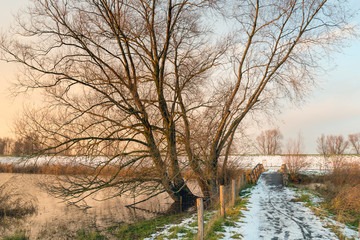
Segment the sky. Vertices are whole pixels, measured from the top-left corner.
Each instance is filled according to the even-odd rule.
[[[346,48],[340,53],[334,53],[331,60],[325,62],[323,67],[327,69],[326,74],[318,78],[319,86],[311,92],[304,103],[299,106],[288,105],[284,107],[275,124],[274,125],[264,126],[264,130],[278,126],[284,137],[284,144],[290,138],[296,138],[300,132],[302,136],[304,145],[303,153],[316,153],[316,139],[323,134],[328,135],[333,134],[337,135],[341,134],[345,136],[352,133],[360,133],[360,39],[354,39],[349,41]],[[21,114],[23,106],[28,104],[28,99],[19,97],[15,98],[10,95],[9,88],[15,81],[18,70],[17,67],[11,64],[0,62],[0,137],[13,137],[12,124]],[[6,31],[14,20],[14,16],[20,8],[25,6],[30,0],[20,0],[12,1],[0,0],[0,28],[1,32]],[[360,9],[360,1],[356,0],[349,1],[355,9]],[[360,25],[360,16],[356,16],[355,22]]]
[[[13,136],[12,129],[12,123],[21,113],[22,107],[24,102],[23,99],[17,99],[12,97],[9,91],[11,84],[15,81],[17,72],[17,67],[11,64],[0,61],[0,137],[9,137]],[[0,32],[6,31],[9,27],[14,21],[14,16],[20,8],[24,7],[30,0],[18,0],[14,1],[0,0]]]

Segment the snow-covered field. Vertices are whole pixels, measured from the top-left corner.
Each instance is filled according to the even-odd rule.
[[[286,155],[250,155],[248,156],[232,156],[231,159],[232,164],[246,168],[251,168],[255,167],[258,163],[262,163],[266,169],[280,169],[282,164],[286,163],[287,157]],[[308,166],[304,169],[306,170],[319,171],[323,171],[332,168],[331,159],[326,159],[321,155],[303,155],[303,161],[308,162]],[[360,163],[360,156],[352,155],[343,155],[334,157],[341,157],[341,162],[348,162],[350,163],[355,162]]]
[[[243,156],[230,156],[229,163],[234,165],[246,168],[251,168],[255,167],[258,163],[262,163],[266,169],[279,169],[282,164],[286,162],[287,156],[285,155],[245,155]],[[0,163],[13,162],[17,162],[21,160],[29,162],[35,162],[40,164],[45,163],[73,163],[75,162],[80,163],[97,164],[106,161],[107,159],[103,157],[81,157],[58,156],[54,157],[39,157],[31,159],[23,159],[19,157],[0,157]],[[303,155],[305,161],[309,163],[308,167],[305,169],[312,170],[323,170],[331,168],[331,159],[326,159],[321,155]],[[360,156],[354,155],[341,155],[341,161],[346,162],[355,162],[360,163]],[[182,161],[186,162],[186,158],[183,158]],[[116,163],[116,159],[112,161]],[[221,156],[220,159],[221,162]]]

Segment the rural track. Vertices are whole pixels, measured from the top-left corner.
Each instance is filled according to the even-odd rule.
[[[269,240],[284,239],[338,239],[335,234],[322,225],[326,225],[306,207],[302,203],[293,201],[297,194],[292,190],[284,187],[283,188],[281,174],[276,172],[264,172],[258,182],[257,186],[253,189],[249,199],[248,210],[244,212],[245,217],[241,225],[243,240],[271,239]]]

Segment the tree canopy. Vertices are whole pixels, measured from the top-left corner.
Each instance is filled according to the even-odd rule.
[[[347,18],[347,9],[343,1],[309,0],[302,1],[254,0],[224,1],[170,0],[166,1],[152,0],[35,0],[24,14],[19,15],[17,35],[3,33],[0,44],[3,60],[22,64],[25,69],[18,82],[18,91],[40,90],[48,102],[45,108],[26,111],[18,133],[26,135],[36,132],[44,150],[54,155],[69,150],[74,155],[103,156],[89,163],[95,168],[92,177],[87,176],[75,183],[73,178],[69,179],[70,187],[60,187],[62,196],[68,198],[85,196],[106,187],[118,187],[114,195],[119,195],[135,189],[139,193],[156,194],[160,191],[166,191],[173,200],[194,199],[194,195],[186,184],[185,172],[191,172],[191,177],[196,179],[205,197],[209,197],[216,192],[219,182],[218,169],[224,161],[221,156],[228,156],[237,130],[247,114],[258,111],[270,111],[279,99],[288,98],[294,100],[301,99],[316,82],[315,73],[319,69],[318,60],[338,47],[353,30]],[[115,170],[110,177],[104,177],[99,173],[110,167]],[[148,182],[154,183],[150,188]]]

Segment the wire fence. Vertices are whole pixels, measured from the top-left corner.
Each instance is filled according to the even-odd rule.
[[[258,164],[254,169],[248,172],[245,172],[240,175],[238,179],[234,179],[227,185],[221,185],[218,192],[215,196],[210,199],[205,200],[205,202],[203,198],[198,198],[197,201],[198,230],[197,237],[198,240],[203,240],[205,235],[206,229],[210,228],[211,222],[207,221],[207,226],[205,225],[204,216],[204,210],[207,210],[209,206],[209,202],[211,201],[217,205],[221,209],[214,215],[219,215],[222,217],[226,217],[226,209],[229,207],[233,207],[236,203],[236,199],[243,188],[249,183],[256,183],[264,169],[263,164]]]
[[[180,199],[180,203],[176,207],[177,209],[182,211],[181,217],[183,220],[176,224],[177,228],[185,228],[182,230],[189,233],[191,232],[190,236],[200,240],[205,239],[207,234],[213,231],[212,228],[217,220],[220,218],[226,218],[227,214],[231,215],[232,208],[236,205],[241,191],[249,184],[256,183],[264,169],[263,164],[258,164],[254,169],[246,171],[238,172],[237,175],[233,175],[232,180],[230,180],[229,184],[219,186],[217,189],[212,189],[212,197],[200,197],[196,199],[196,208],[183,209],[184,206],[182,202],[186,203],[189,199]],[[168,236],[172,230],[169,229],[175,228],[174,224],[170,224],[163,227],[164,231],[158,231],[146,240],[155,239]],[[191,209],[195,210],[197,213],[196,215]],[[177,237],[184,237],[181,234]],[[192,190],[196,190],[193,187]]]

